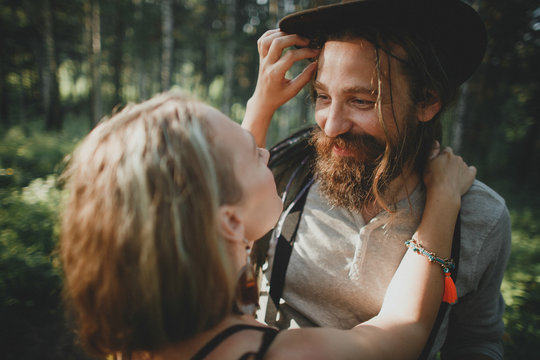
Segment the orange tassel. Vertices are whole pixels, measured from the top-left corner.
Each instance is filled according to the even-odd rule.
[[[444,275],[445,275],[444,287],[443,302],[444,302],[451,304],[457,303],[455,302],[458,300],[456,287],[453,280],[450,275],[450,271],[445,271]]]

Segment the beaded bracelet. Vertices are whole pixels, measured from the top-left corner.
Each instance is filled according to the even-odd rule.
[[[412,239],[406,241],[405,245],[414,252],[421,255],[427,257],[430,262],[436,263],[442,267],[445,278],[444,289],[443,301],[448,303],[453,304],[457,301],[457,291],[453,280],[451,277],[451,271],[455,269],[455,264],[452,258],[439,258],[436,254],[425,249],[416,239],[412,238]]]

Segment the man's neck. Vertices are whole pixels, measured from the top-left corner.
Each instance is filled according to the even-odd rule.
[[[420,179],[415,171],[404,171],[400,176],[393,180],[384,194],[384,200],[389,207],[393,206],[403,199],[408,198],[415,188],[418,186]],[[375,216],[383,210],[383,207],[376,202],[374,202],[365,206],[361,212],[363,218],[366,224],[372,220]]]

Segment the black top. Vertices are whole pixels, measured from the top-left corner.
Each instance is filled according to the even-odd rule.
[[[225,340],[232,335],[240,331],[249,330],[256,330],[264,333],[260,346],[257,352],[247,352],[240,357],[239,360],[262,360],[269,347],[278,333],[278,330],[268,327],[239,324],[240,325],[235,325],[225,329],[217,335],[211,340],[192,357],[191,360],[202,360],[215,349]]]

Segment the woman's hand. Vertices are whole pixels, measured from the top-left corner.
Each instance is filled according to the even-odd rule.
[[[306,48],[310,41],[297,35],[284,33],[276,29],[264,33],[257,42],[260,61],[258,77],[256,88],[246,107],[246,114],[242,126],[252,132],[259,147],[265,147],[266,133],[274,113],[277,109],[296,95],[311,79],[317,67],[316,61],[311,63],[298,75],[292,79],[286,79],[286,73],[297,61],[316,57],[321,50]],[[290,49],[284,52],[285,49],[296,45],[299,49]]]
[[[452,198],[460,199],[463,194],[466,193],[471,186],[476,176],[476,168],[473,166],[468,166],[461,157],[454,154],[451,148],[446,148],[439,152],[439,145],[438,143],[428,163],[423,177],[424,183],[427,187],[428,199],[431,194],[445,194]]]
[[[297,94],[310,80],[316,69],[316,62],[311,63],[295,78],[290,80],[285,77],[288,70],[298,61],[309,58],[314,58],[319,54],[320,50],[312,49],[305,47],[309,44],[309,40],[293,34],[287,34],[282,32],[277,29],[266,31],[266,33],[257,41],[260,63],[257,85],[253,97],[263,103],[268,111],[274,112],[281,106]],[[299,46],[299,49],[290,49],[283,54],[284,50],[293,46]]]

